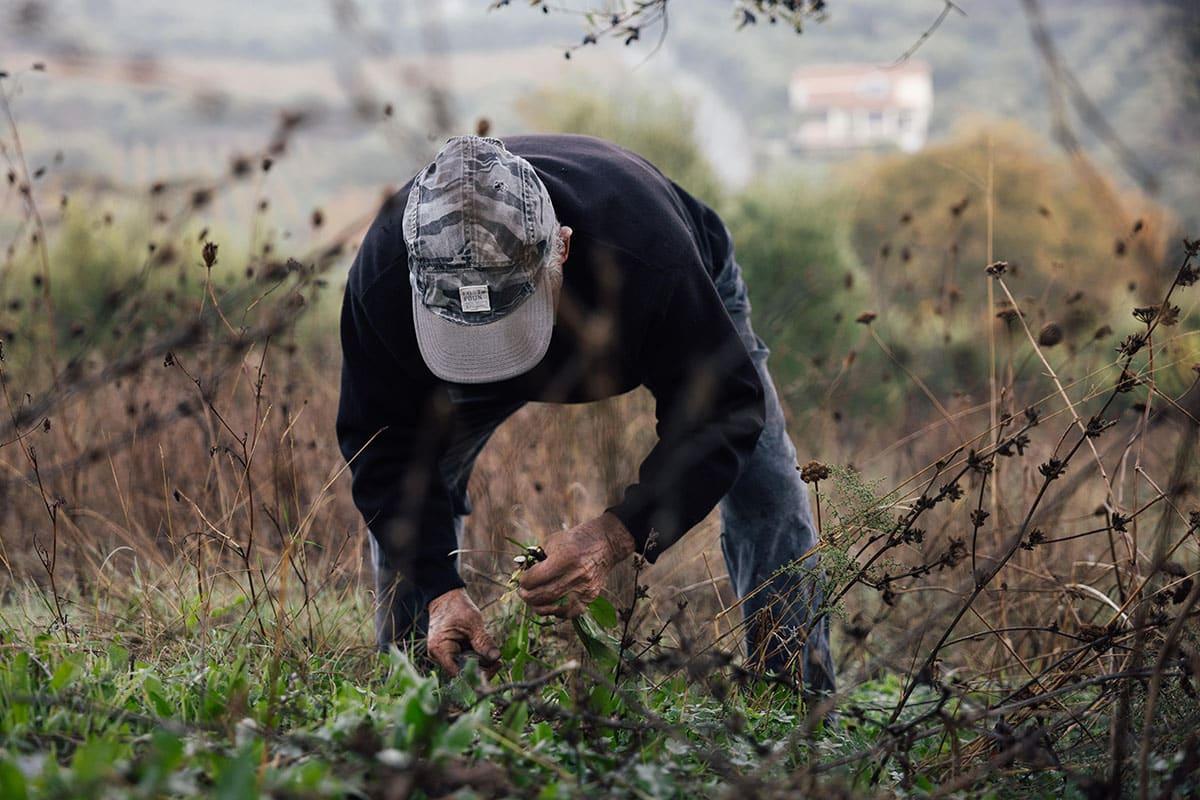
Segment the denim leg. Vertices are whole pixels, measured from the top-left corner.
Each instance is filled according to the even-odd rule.
[[[456,539],[461,547],[466,517],[472,511],[467,495],[468,481],[477,457],[496,428],[523,404],[470,401],[455,404],[455,414],[449,446],[439,461],[439,475],[450,496],[454,517]],[[370,541],[376,588],[375,622],[378,647],[386,650],[394,642],[424,640],[428,624],[427,603],[433,599],[412,585],[406,585],[398,569],[388,564],[375,537],[371,534]]]
[[[389,564],[373,533],[369,537],[376,592],[374,614],[377,646],[386,651],[392,643],[402,644],[423,639],[427,630],[428,616],[425,609],[430,599],[421,592],[405,582],[399,570]]]
[[[809,692],[834,692],[835,685],[827,616],[804,639],[808,624],[822,600],[823,577],[816,554],[804,557],[817,543],[807,489],[799,475],[795,448],[787,433],[782,406],[767,367],[768,349],[751,328],[749,301],[739,267],[731,255],[715,284],[755,365],[765,390],[765,425],[756,448],[739,479],[720,503],[722,548],[735,593],[743,602],[749,664],[783,674],[801,674]]]

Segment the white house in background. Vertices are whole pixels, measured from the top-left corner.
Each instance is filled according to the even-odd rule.
[[[894,146],[905,152],[916,152],[925,144],[933,99],[932,81],[930,67],[922,62],[908,61],[893,67],[864,64],[827,64],[802,67],[793,74],[789,89],[790,106],[798,115],[791,141],[800,149],[821,151]]]

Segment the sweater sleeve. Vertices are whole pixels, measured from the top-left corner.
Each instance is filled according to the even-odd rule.
[[[764,391],[756,370],[709,276],[698,262],[681,273],[671,289],[662,312],[651,324],[643,349],[643,382],[655,397],[658,442],[640,466],[638,482],[628,487],[621,502],[608,509],[623,522],[648,560],[652,561],[707,515],[733,485],[753,451],[764,424]],[[653,548],[645,548],[651,530],[657,532]]]
[[[341,322],[343,361],[337,431],[340,447],[351,469],[353,499],[380,547],[385,562],[424,594],[426,602],[449,590],[463,586],[451,553],[456,547],[451,501],[437,470],[437,454],[441,451],[446,403],[441,385],[403,364],[386,344],[393,332],[379,330],[368,315],[362,299],[349,289],[344,299]]]

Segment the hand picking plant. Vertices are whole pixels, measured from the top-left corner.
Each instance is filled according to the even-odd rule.
[[[601,595],[588,605],[586,613],[571,620],[574,631],[587,654],[598,666],[608,669],[615,669],[617,664],[616,641],[605,632],[617,626],[617,614],[611,603]],[[521,544],[509,539],[523,551],[512,559],[515,567],[509,581],[510,588],[515,590],[520,574],[546,559],[546,553],[539,544]],[[525,608],[522,614],[522,625],[526,624],[532,614]],[[566,597],[561,602],[565,605]],[[551,623],[536,623],[540,625]]]

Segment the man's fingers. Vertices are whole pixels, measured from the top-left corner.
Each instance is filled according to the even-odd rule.
[[[519,579],[520,586],[525,590],[534,590],[554,580],[561,572],[561,567],[553,558],[549,558],[537,564],[524,572]]]
[[[471,633],[471,647],[480,657],[481,666],[488,667],[498,664],[501,654],[499,649],[484,627],[480,625]]]
[[[537,614],[543,616],[554,616],[566,619],[567,608],[562,604],[554,603],[556,604],[545,604],[530,607]]]
[[[460,670],[455,658],[462,650],[461,644],[457,641],[452,639],[442,639],[428,644],[428,651],[438,665],[453,677],[458,674]]]
[[[553,616],[563,619],[570,619],[580,615],[586,609],[586,604],[581,602],[577,593],[573,591],[568,591],[553,601],[536,604],[531,604],[532,610],[539,615],[548,616]]]
[[[519,595],[526,603],[532,606],[543,606],[553,604],[569,593],[573,587],[572,581],[560,580],[534,590],[521,589]]]
[[[536,606],[531,607],[534,612],[542,616],[552,616],[567,620],[582,616],[586,610],[586,605],[576,601],[572,601],[566,604],[560,603]]]
[[[574,619],[582,615],[586,610],[587,606],[577,595],[573,595],[567,605],[564,615],[566,619]]]

